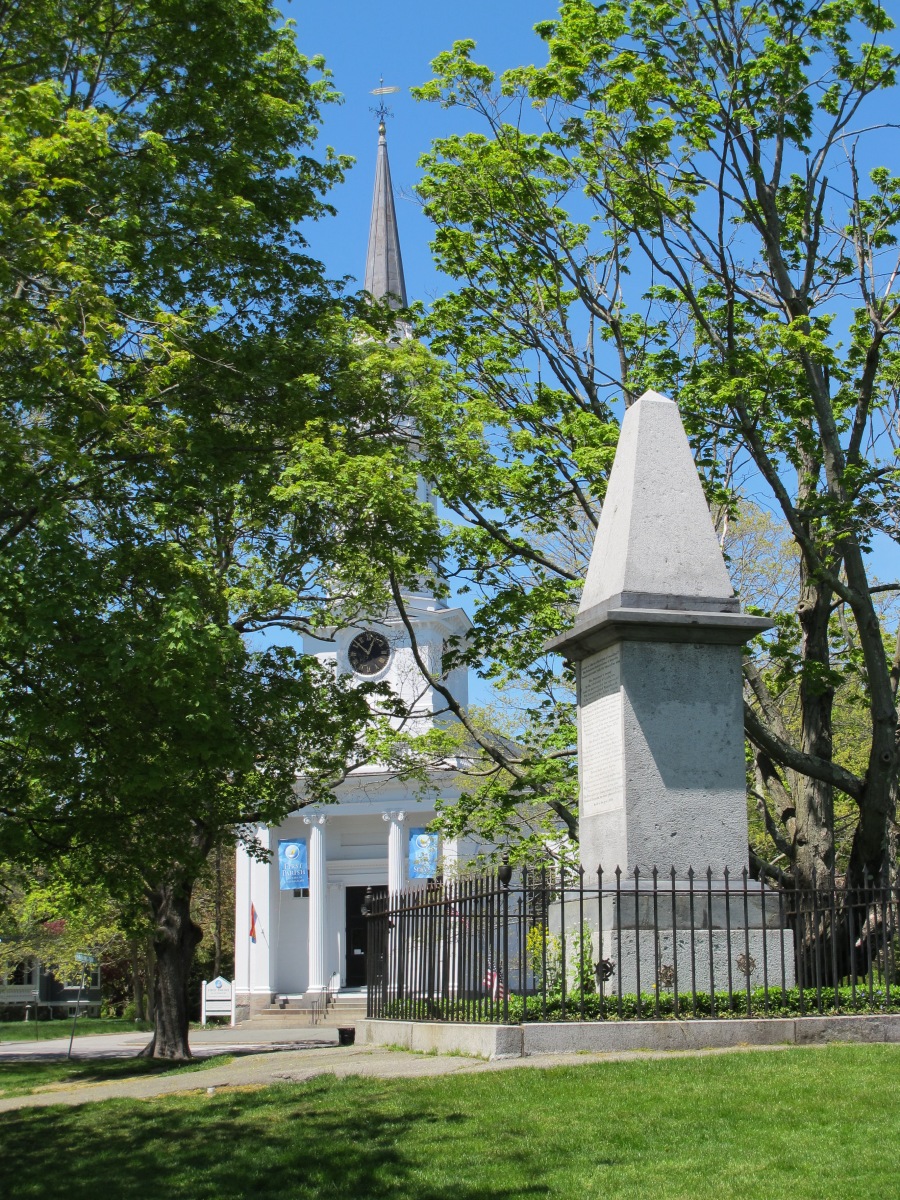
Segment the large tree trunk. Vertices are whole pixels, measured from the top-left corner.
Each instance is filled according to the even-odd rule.
[[[872,736],[865,779],[865,788],[859,804],[859,818],[852,844],[848,873],[850,881],[857,886],[869,878],[888,884],[896,858],[894,833],[897,811],[898,766],[898,723],[895,686],[898,658],[889,666],[884,656],[881,626],[868,596],[865,610],[855,613],[860,639],[866,662],[866,678],[872,721]]]
[[[148,938],[145,945],[145,983],[147,1003],[147,1012],[146,1019],[150,1022],[155,1022],[156,1008],[156,961],[152,940]]]
[[[871,881],[887,884],[892,876],[892,862],[896,862],[895,839],[893,833],[895,821],[896,804],[892,779],[882,778],[870,767],[867,777],[864,802],[860,804],[859,817],[852,844],[848,872],[849,877],[856,886]],[[888,752],[883,752],[886,760]]]
[[[130,944],[134,1001],[135,1005],[135,1017],[139,1020],[145,1020],[145,1007],[146,999],[139,950],[139,943],[133,940]]]
[[[798,612],[802,633],[803,670],[800,681],[801,748],[807,754],[830,761],[833,753],[832,735],[834,688],[827,680],[830,666],[829,627],[831,591],[809,580],[804,563],[801,569],[801,591]],[[798,779],[794,870],[797,886],[804,889],[828,885],[834,869],[834,801],[832,784],[809,776]]]
[[[152,1040],[142,1052],[142,1056],[168,1060],[183,1061],[191,1058],[188,1038],[189,1028],[189,1004],[188,987],[189,975],[195,949],[203,933],[192,919],[190,913],[192,887],[190,883],[180,881],[163,884],[152,891],[149,898],[157,929],[154,939],[156,962],[155,1029]]]

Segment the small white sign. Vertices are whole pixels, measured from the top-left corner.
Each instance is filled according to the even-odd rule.
[[[211,982],[203,981],[201,993],[201,1023],[205,1025],[209,1016],[229,1016],[231,1020],[231,1025],[235,1026],[235,982],[219,977]]]
[[[232,983],[223,977],[218,978],[205,984],[205,992],[208,1003],[211,1000],[226,1000],[230,1001],[232,992]]]

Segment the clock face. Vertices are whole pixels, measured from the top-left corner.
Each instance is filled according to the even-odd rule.
[[[390,647],[385,637],[378,633],[371,631],[364,631],[354,638],[349,647],[348,656],[350,664],[354,671],[360,675],[369,676],[377,674],[386,666],[390,656]]]

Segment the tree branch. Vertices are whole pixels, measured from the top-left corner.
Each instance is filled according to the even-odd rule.
[[[808,754],[795,748],[780,738],[764,724],[756,712],[745,702],[744,710],[745,730],[752,743],[767,753],[775,760],[805,776],[817,779],[836,787],[859,802],[864,796],[865,781],[832,761]]]
[[[486,755],[520,782],[526,782],[531,786],[528,771],[517,761],[504,754],[492,740],[484,736],[470,718],[467,712],[445,684],[430,672],[421,654],[413,625],[408,616],[396,575],[391,571],[390,584],[393,600],[410,641],[410,645],[417,668],[430,685],[444,699],[448,708]],[[577,840],[577,817],[558,801],[539,792],[542,798],[565,824],[571,839]]]

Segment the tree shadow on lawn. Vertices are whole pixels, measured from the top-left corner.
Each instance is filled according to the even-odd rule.
[[[402,1096],[383,1086],[373,1094],[372,1080],[319,1078],[302,1085],[283,1085],[259,1090],[138,1102],[117,1100],[78,1107],[22,1110],[0,1117],[0,1195],[6,1200],[64,1194],[68,1200],[130,1200],[189,1196],[194,1200],[247,1197],[259,1200],[316,1200],[321,1196],[350,1200],[503,1200],[550,1195],[551,1187],[534,1179],[534,1165],[527,1165],[512,1145],[486,1144],[476,1136],[471,1115],[432,1104],[417,1110],[415,1094]]]
[[[71,1059],[16,1059],[0,1062],[0,1098],[56,1085],[65,1086],[110,1082],[202,1070],[225,1064],[235,1055],[222,1054],[184,1064],[132,1057],[82,1058],[75,1056]]]

